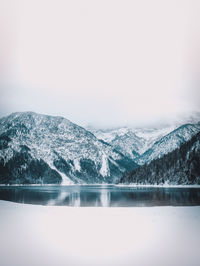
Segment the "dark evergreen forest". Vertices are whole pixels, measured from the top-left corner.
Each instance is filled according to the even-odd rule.
[[[141,184],[163,184],[165,183],[181,185],[182,184],[187,185],[200,184],[200,132],[194,136],[187,142],[183,144],[175,150],[165,155],[161,158],[153,160],[151,163],[141,166],[134,170],[129,173],[125,173],[120,180],[120,183],[124,183],[128,184],[132,183]]]

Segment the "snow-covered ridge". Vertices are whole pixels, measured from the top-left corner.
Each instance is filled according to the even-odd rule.
[[[104,130],[90,129],[96,137],[105,141],[109,143],[114,148],[135,161],[140,164],[148,163],[154,159],[159,158],[177,148],[183,143],[191,138],[195,134],[200,131],[200,123],[189,124],[185,124],[180,126],[177,122],[176,124],[162,127],[154,128],[132,128],[126,127],[108,130]]]
[[[173,150],[160,158],[156,159],[145,165],[138,168],[130,173],[124,174],[120,181],[120,183],[130,184],[155,185],[155,184],[167,186],[170,185],[200,185],[200,170],[199,166],[200,158],[200,132],[199,132],[187,141],[180,140],[184,142],[179,147]],[[187,128],[185,124],[185,126],[180,129],[173,132],[173,134],[180,132],[181,129],[184,131],[188,132],[189,128],[191,131],[190,124]],[[172,137],[172,133],[164,138],[170,139]],[[191,136],[186,134],[185,134],[185,136]],[[174,139],[178,141],[178,138]],[[161,145],[164,142],[160,142]],[[177,144],[175,141],[175,147]]]
[[[200,131],[200,124],[186,124],[181,126],[164,136],[153,144],[153,146],[149,149],[146,152],[136,159],[136,162],[140,164],[148,163],[155,159],[160,158],[165,154],[166,154],[174,150],[179,147],[184,143],[189,140],[196,134]]]
[[[175,149],[188,140],[195,134],[200,131],[200,123],[192,124],[186,124],[181,126],[173,125],[155,128],[134,128],[124,127],[116,129],[104,130],[98,130],[90,128],[91,132],[77,125],[62,117],[43,115],[31,112],[15,113],[0,119],[0,183],[15,183],[19,184],[24,183],[46,183],[50,184],[61,183],[66,185],[80,183],[92,183],[96,184],[117,182],[125,171],[130,171],[140,164],[150,163],[153,159],[159,158]]]
[[[111,130],[99,130],[91,128],[90,129],[95,136],[99,139],[101,139],[108,143],[116,149],[133,159],[141,155],[146,151],[158,140],[175,129],[177,129],[175,125],[171,126],[170,126],[162,128],[131,128],[127,127],[119,128]]]
[[[18,164],[13,180],[18,179],[20,175],[26,175],[25,180],[29,179],[28,175],[31,175],[33,160],[37,167],[45,164],[43,168],[47,167],[52,174],[54,180],[56,174],[58,183],[58,174],[65,184],[78,183],[89,183],[114,182],[125,171],[137,165],[134,162],[126,158],[121,154],[116,151],[110,146],[100,141],[90,132],[62,117],[57,117],[37,114],[32,112],[26,112],[24,113],[14,113],[7,117],[0,119],[0,136],[2,144],[2,148],[0,151],[0,157],[2,170],[8,175],[9,165],[13,160],[17,160]],[[42,180],[41,173],[37,173],[37,179],[39,175]],[[129,167],[127,169],[127,163],[129,163]],[[116,162],[113,165],[112,161]],[[29,181],[32,182],[31,178]]]

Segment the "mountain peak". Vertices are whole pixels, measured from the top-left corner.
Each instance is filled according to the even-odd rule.
[[[0,153],[1,171],[5,175],[1,178],[7,177],[8,182],[42,182],[46,180],[51,183],[54,177],[56,182],[62,180],[66,183],[98,183],[107,182],[105,183],[115,182],[121,175],[123,171],[126,171],[137,166],[133,161],[116,151],[109,145],[97,139],[92,133],[62,117],[58,117],[38,114],[33,112],[25,112],[23,113],[15,113],[0,120]],[[48,174],[52,177],[48,180]],[[34,165],[40,170],[35,169]]]

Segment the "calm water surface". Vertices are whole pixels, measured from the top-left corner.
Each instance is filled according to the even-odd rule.
[[[121,187],[109,185],[103,185],[91,186],[88,185],[84,186],[7,186],[0,186],[0,200],[4,200],[29,204],[49,205],[64,206],[62,205],[71,206],[77,206],[86,207],[90,206],[113,207],[132,207],[139,206],[137,207],[148,206],[200,206],[200,188],[171,188],[149,187]]]

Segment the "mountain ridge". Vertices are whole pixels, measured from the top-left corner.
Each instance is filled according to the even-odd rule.
[[[199,123],[197,124],[186,124],[182,125],[166,135],[161,138],[154,143],[150,149],[149,149],[135,160],[138,164],[142,165],[146,163],[148,164],[149,163],[153,160],[159,158],[168,153],[174,150],[179,147],[181,147],[179,146],[193,137],[193,135],[194,135],[200,131],[200,125]]]
[[[14,172],[13,178],[7,176],[8,182],[33,182],[42,182],[42,173],[47,180],[47,172],[51,176],[55,177],[55,182],[58,183],[64,182],[65,184],[80,183],[96,183],[115,182],[120,176],[122,172],[138,166],[133,161],[116,151],[110,146],[99,141],[92,133],[62,117],[44,115],[31,112],[19,112],[0,119],[0,132],[1,148],[0,152],[1,170],[4,174],[4,180],[6,171],[12,176]],[[32,168],[35,163],[39,170],[35,173]],[[30,175],[34,176],[31,181]],[[13,160],[17,162],[14,166]],[[12,164],[13,172],[11,168]]]
[[[183,143],[188,140],[196,133],[200,130],[200,123],[191,124],[187,123],[182,125],[170,125],[169,127],[159,128],[140,128],[142,129],[135,128],[131,128],[125,127],[112,130],[91,130],[97,138],[100,138],[106,141],[118,151],[130,158],[140,165],[151,162],[151,161],[164,155],[180,146]]]
[[[0,183],[47,183],[68,184],[113,183],[117,183],[125,171],[128,172],[135,169],[140,165],[144,165],[149,164],[156,159],[160,158],[178,148],[184,143],[190,140],[196,133],[200,131],[200,123],[192,124],[185,124],[177,127],[177,125],[161,128],[131,128],[125,127],[109,130],[97,130],[93,129],[92,132],[80,126],[61,116],[54,116],[39,114],[30,112],[15,112],[6,117],[0,118]]]
[[[193,185],[200,184],[200,131],[191,138],[191,139],[184,143],[179,147],[160,158],[151,161],[148,165],[146,164],[129,173],[124,174],[121,179],[119,183],[132,184],[143,184],[148,185],[154,184],[161,185],[165,184],[174,185]]]

